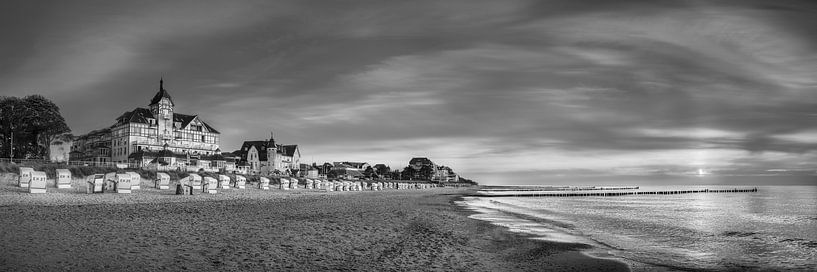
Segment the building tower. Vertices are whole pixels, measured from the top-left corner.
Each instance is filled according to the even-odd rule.
[[[278,154],[278,149],[274,139],[274,136],[272,131],[270,131],[270,138],[268,142],[267,149],[267,154],[270,172],[272,172],[279,169],[280,167],[280,158]]]
[[[174,104],[170,95],[163,87],[163,77],[160,81],[159,90],[150,103],[149,107],[152,113],[157,119],[155,124],[150,124],[157,126],[158,139],[164,143],[166,143],[173,139],[174,130],[173,123],[173,110]]]

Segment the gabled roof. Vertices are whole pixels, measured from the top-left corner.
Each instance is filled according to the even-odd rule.
[[[149,109],[143,108],[137,108],[132,111],[125,112],[121,116],[117,118],[117,122],[130,123],[141,123],[148,124],[148,118],[156,119],[152,113]]]
[[[120,122],[127,123],[138,123],[149,124],[148,118],[157,119],[150,110],[146,108],[137,108],[132,111],[129,111],[124,113],[116,119],[118,124]],[[174,122],[180,122],[182,128],[186,127],[190,123],[196,119],[211,132],[215,133],[220,134],[220,132],[216,130],[211,126],[204,121],[199,118],[195,115],[189,115],[177,113],[173,113],[173,118]]]
[[[198,119],[199,122],[211,132],[220,134],[220,133],[207,123],[196,115],[189,115],[183,114],[175,113],[174,112],[173,117],[174,122],[180,122],[181,124],[180,128],[184,128],[186,127],[193,121],[197,119]]]
[[[363,162],[342,162],[342,164],[348,165],[355,168],[362,169],[363,165],[369,163]]]
[[[242,155],[242,159],[246,159],[247,153],[250,149],[250,147],[255,147],[258,152],[259,160],[262,161],[267,161],[267,155],[268,141],[245,141],[242,145],[241,149]]]
[[[220,132],[215,129],[203,120],[202,121],[200,117],[199,120],[207,129],[213,133],[220,134]]]
[[[197,117],[194,115],[189,115],[177,113],[173,113],[173,121],[176,122],[180,122],[181,124],[181,128],[185,127]]]
[[[174,102],[173,102],[171,97],[167,91],[163,89],[161,89],[151,100],[151,101],[149,105],[157,104],[162,98],[167,98],[169,101],[170,99],[171,105],[175,106]]]
[[[297,150],[297,145],[283,145],[282,148],[282,154],[286,156],[293,157],[295,153]]]
[[[155,156],[160,157],[174,157],[175,153],[170,150],[164,149],[160,151],[159,151],[157,155]]]
[[[416,158],[412,158],[409,163],[411,165],[419,164],[424,165],[434,165],[434,164],[430,159],[423,157],[414,157]]]

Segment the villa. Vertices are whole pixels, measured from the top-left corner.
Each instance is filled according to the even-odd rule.
[[[163,84],[163,80],[160,80],[159,89],[150,101],[147,108],[138,107],[119,116],[112,126],[77,137],[72,145],[71,161],[111,162],[122,164],[126,163],[132,167],[154,167],[192,171],[202,170],[213,171],[226,168],[229,163],[220,155],[219,142],[220,132],[197,115],[182,114],[174,111],[175,103]]]
[[[238,166],[241,171],[248,173],[262,173],[266,174],[275,172],[288,175],[293,175],[300,171],[300,152],[297,145],[281,145],[276,143],[272,134],[269,140],[251,141],[245,141],[242,145],[241,149],[237,151],[236,155],[240,157]]]

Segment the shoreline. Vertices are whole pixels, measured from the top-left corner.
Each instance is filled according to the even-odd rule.
[[[468,217],[472,219],[482,221],[500,228],[514,235],[522,236],[535,241],[550,243],[557,243],[573,245],[579,245],[575,250],[589,258],[604,260],[625,264],[629,271],[668,271],[672,268],[653,264],[642,263],[612,254],[608,250],[614,250],[610,246],[581,235],[568,232],[561,228],[571,227],[559,222],[541,218],[478,206],[468,204],[466,198],[481,198],[477,196],[463,194],[455,204],[468,213]]]
[[[508,271],[555,270],[560,271],[630,271],[625,263],[584,255],[585,245],[558,243],[534,240],[483,221],[469,218],[471,212],[454,203],[466,190],[458,189],[398,190],[350,192],[322,192],[311,190],[286,191],[250,189],[221,191],[215,195],[175,196],[169,192],[146,188],[129,195],[105,194],[92,195],[78,194],[79,188],[49,190],[49,194],[33,195],[17,193],[18,189],[5,182],[0,187],[0,210],[3,247],[0,251],[0,268],[18,270],[190,270],[207,271],[240,270],[353,270],[376,271],[411,270]]]

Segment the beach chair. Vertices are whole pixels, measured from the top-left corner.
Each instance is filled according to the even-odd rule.
[[[279,178],[280,182],[280,189],[285,190],[289,190],[290,183],[289,179],[285,178],[281,177],[283,178]]]
[[[86,177],[86,185],[87,187],[86,192],[90,194],[95,193],[104,193],[103,188],[105,180],[105,175],[101,174],[94,174]]]
[[[56,169],[56,187],[60,189],[71,188],[71,183],[72,179],[71,172],[67,169]]]
[[[161,172],[158,172],[156,175],[155,184],[155,188],[160,190],[169,189],[169,186],[170,178],[169,174]]]
[[[130,174],[124,173],[126,174],[116,174],[115,177],[115,185],[114,187],[116,192],[120,194],[130,194],[132,191],[132,175]]]
[[[288,178],[289,180],[290,189],[298,189],[299,187],[298,180],[293,178]]]
[[[218,187],[218,180],[212,177],[207,176],[209,177],[204,177],[204,182],[202,190],[203,193],[216,194],[217,192],[216,188]]]
[[[103,191],[115,191],[116,189],[116,184],[117,182],[116,177],[117,173],[115,172],[109,172],[104,175],[104,180]]]
[[[187,177],[190,183],[189,184],[192,188],[194,190],[202,190],[202,178],[200,175],[196,174],[191,174]]]
[[[33,168],[25,167],[20,167],[19,170],[20,173],[18,179],[18,186],[22,188],[28,188],[30,183],[31,178],[31,174],[32,172],[33,174],[34,170]]]
[[[194,191],[192,185],[191,186],[192,181],[193,180],[188,177],[183,178],[179,179],[179,183],[176,187],[176,194],[179,195],[194,195]]]
[[[245,189],[246,179],[245,177],[240,175],[236,175],[235,178],[235,187],[238,189]]]
[[[41,171],[34,171],[29,175],[31,176],[30,181],[28,187],[29,193],[34,194],[46,193],[46,189],[47,179],[46,173]]]
[[[141,175],[135,172],[127,172],[124,174],[127,174],[131,176],[131,189],[133,190],[137,190],[141,189]]]
[[[259,189],[265,190],[269,190],[269,187],[270,179],[266,177],[261,177],[259,178],[260,180],[259,185]]]
[[[231,180],[229,176],[225,175],[219,175],[219,187],[222,189],[230,189],[230,184]]]

